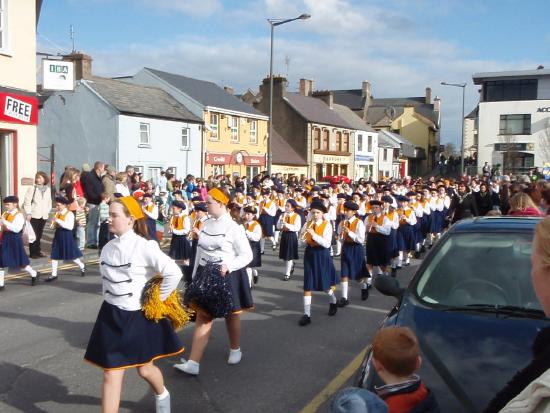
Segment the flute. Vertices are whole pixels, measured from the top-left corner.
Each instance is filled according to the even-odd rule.
[[[306,222],[306,227],[302,234],[300,238],[301,241],[305,241],[306,239],[307,234],[309,229],[311,229],[315,223],[313,220]]]

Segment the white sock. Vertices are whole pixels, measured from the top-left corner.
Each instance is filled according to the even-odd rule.
[[[271,240],[272,245],[273,245],[277,246],[276,245],[275,237],[271,236],[272,237],[269,237],[270,242]]]
[[[420,243],[416,243],[415,250],[417,252],[419,252],[421,247],[421,244]]]
[[[367,277],[366,285],[368,286],[372,285],[372,277]]]
[[[257,269],[254,268],[253,270],[252,268],[253,276],[257,277],[258,276],[258,272]]]
[[[36,278],[37,272],[29,265],[28,265],[24,268],[24,272],[25,271],[34,278],[35,276]]]
[[[246,272],[248,277],[249,283],[251,286],[253,282],[252,277],[252,269],[250,268],[246,268]]]
[[[79,266],[81,270],[85,268],[85,266],[83,262],[78,258],[72,261],[74,262]]]
[[[52,267],[52,271],[51,276],[53,277],[57,277],[58,269],[58,261],[56,260],[52,260],[51,263]]]
[[[348,298],[348,281],[343,281],[341,282],[342,290],[342,297],[346,299]]]
[[[338,239],[336,242],[336,255],[340,255],[341,254],[342,244],[341,240]]]
[[[367,289],[368,285],[367,282],[362,282],[361,285],[361,289]]]
[[[391,265],[392,269],[395,269],[397,266],[397,259],[393,258],[391,261]]]
[[[330,256],[333,256],[334,255],[333,251],[333,247],[331,245],[330,250]]]
[[[293,261],[291,260],[287,261],[285,261],[286,267],[285,271],[285,275],[290,275],[292,267]]]
[[[264,252],[265,244],[265,238],[262,238],[260,241],[260,246],[261,252]]]
[[[2,269],[0,269],[0,287],[4,287],[5,279],[5,271]]]
[[[333,290],[331,289],[329,289],[327,293],[329,296],[329,300],[330,304],[336,304],[337,300]]]
[[[308,316],[312,315],[311,314],[311,310],[312,296],[305,296],[303,297],[304,307],[304,314]]]
[[[280,231],[275,231],[274,234],[274,239],[277,240],[279,239]]]
[[[410,259],[409,254],[406,255],[405,264],[410,264]]]
[[[157,401],[158,400],[162,400],[169,396],[169,394],[168,390],[164,387],[164,389],[162,393],[158,395],[155,395]]]
[[[399,267],[402,266],[403,260],[403,251],[399,251],[398,260],[398,265]]]
[[[436,235],[436,239],[439,240],[441,237],[441,233],[437,233]]]

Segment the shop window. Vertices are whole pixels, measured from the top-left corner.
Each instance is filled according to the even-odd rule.
[[[511,114],[509,115],[500,115],[500,122],[499,135],[527,135],[531,134],[531,114]]]
[[[362,152],[363,150],[363,136],[362,134],[358,134],[357,141],[357,150],[358,152]]]
[[[251,120],[250,123],[250,143],[256,144],[257,142],[257,121],[253,120]]]
[[[219,119],[218,114],[211,113],[210,116],[210,139],[213,140],[218,140],[219,138],[218,132],[219,126]]]
[[[140,135],[139,146],[142,147],[149,147],[151,146],[150,139],[150,125],[147,123],[140,123],[139,125]]]

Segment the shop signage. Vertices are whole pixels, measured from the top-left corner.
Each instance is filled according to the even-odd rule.
[[[43,88],[46,90],[74,90],[74,63],[65,61],[55,60],[43,60]]]
[[[313,159],[314,163],[329,163],[346,164],[350,162],[350,157],[346,156],[336,156],[326,155],[314,154]]]
[[[507,151],[505,152],[512,151],[534,151],[534,143],[495,143],[494,146],[494,150],[497,151]]]
[[[17,94],[4,93],[0,93],[0,121],[14,123],[29,124],[36,125],[38,118],[38,101],[36,97],[16,95]]]
[[[356,161],[365,162],[374,162],[374,158],[373,156],[361,155],[356,155],[355,158]]]
[[[207,153],[206,156],[206,160],[205,160],[207,164],[217,165],[221,165],[230,164],[231,159],[231,155],[226,154]]]
[[[250,166],[264,166],[266,165],[265,156],[244,156],[244,161],[245,165]]]
[[[550,112],[550,107],[541,107],[537,109],[537,112],[548,112],[546,113]]]

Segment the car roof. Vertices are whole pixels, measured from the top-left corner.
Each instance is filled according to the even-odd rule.
[[[449,233],[476,232],[505,232],[509,231],[516,232],[532,232],[535,226],[541,221],[541,217],[521,217],[504,216],[500,217],[478,217],[470,219],[461,220],[456,223],[449,229]]]

